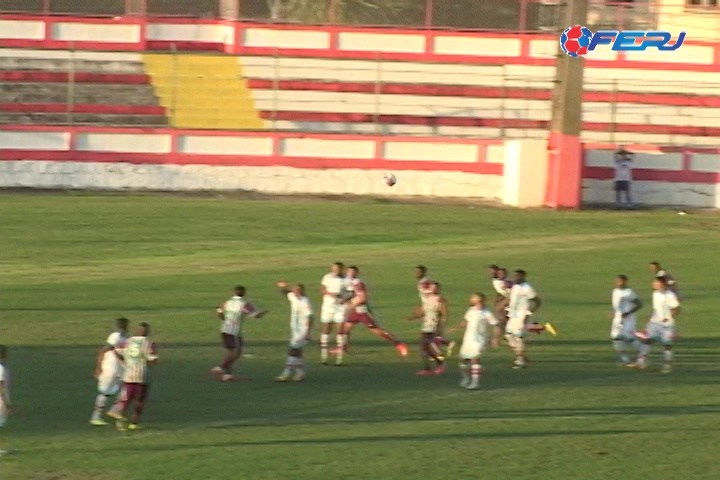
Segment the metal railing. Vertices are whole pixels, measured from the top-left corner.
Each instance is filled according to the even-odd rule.
[[[555,31],[566,27],[562,22],[565,0],[238,0],[66,0],[0,0],[0,13],[18,13],[52,15],[98,16],[135,16],[217,18],[266,22],[323,25],[370,26],[467,30],[502,30],[528,32]],[[661,8],[668,8],[667,4],[646,0],[587,0],[589,4],[588,26],[592,28],[635,29],[655,28]]]
[[[345,62],[325,59],[300,59],[281,57],[242,57],[242,67],[249,90],[233,92],[230,87],[200,89],[192,83],[200,77],[210,84],[232,84],[239,76],[218,75],[198,69],[198,74],[174,67],[160,81],[166,87],[161,99],[151,85],[136,81],[144,72],[143,63],[126,63],[117,71],[117,62],[96,62],[74,57],[62,62],[0,56],[0,69],[19,75],[0,84],[0,123],[133,126],[176,126],[186,128],[226,128],[215,120],[227,117],[263,119],[261,124],[267,130],[449,136],[479,138],[545,138],[551,114],[551,97],[554,80],[545,69],[529,66],[412,64],[384,61],[380,52],[375,60]],[[625,144],[638,134],[637,125],[658,125],[658,133],[642,142],[665,145],[708,146],[717,143],[718,137],[703,132],[720,127],[720,83],[697,81],[634,79],[603,79],[590,71],[586,76],[583,121],[593,125],[582,133],[586,140]],[[99,83],[96,74],[135,75],[135,83]],[[237,99],[244,95],[250,100],[244,104]],[[175,63],[180,54],[169,54]],[[177,124],[182,116],[185,124]]]

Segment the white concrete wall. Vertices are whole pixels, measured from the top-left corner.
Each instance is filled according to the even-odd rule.
[[[44,39],[45,35],[45,26],[44,22],[40,21],[10,20],[0,20],[0,38],[5,39],[17,39],[40,40]]]
[[[128,43],[140,43],[142,36],[142,27],[137,24],[132,25],[128,24],[120,24],[116,25],[108,24],[96,24],[65,22],[51,24],[51,39],[61,41],[107,42]]]
[[[244,190],[278,194],[292,194],[301,193],[397,196],[427,196],[499,199],[502,187],[502,177],[497,175],[481,175],[457,172],[402,171],[396,173],[399,180],[395,187],[389,187],[382,182],[383,171],[377,170],[343,169],[299,169],[287,167],[231,167],[196,165],[165,165],[116,163],[29,161],[2,161],[0,165],[0,187],[63,188],[112,190],[157,190],[178,191],[201,190]]]
[[[196,24],[156,23],[147,24],[146,34],[147,40],[152,41],[202,42],[215,43],[225,43],[230,44],[234,43],[234,30],[232,26],[228,25]]]
[[[642,205],[669,206],[684,206],[706,208],[720,208],[720,184],[683,183],[675,182],[647,181],[633,181],[632,186],[632,192],[633,201]],[[615,199],[612,180],[601,180],[585,179],[583,183],[582,201],[588,203],[613,203]]]

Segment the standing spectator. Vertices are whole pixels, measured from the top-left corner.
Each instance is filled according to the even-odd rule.
[[[632,164],[634,155],[632,152],[625,150],[624,146],[620,146],[618,150],[614,153],[615,165],[615,181],[614,186],[616,202],[616,208],[623,208],[622,195],[624,192],[625,200],[624,207],[631,208],[635,208],[631,198]]]

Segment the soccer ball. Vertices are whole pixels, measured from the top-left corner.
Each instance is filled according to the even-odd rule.
[[[383,175],[383,183],[384,183],[388,186],[394,186],[397,182],[397,178],[394,174],[390,173]]]

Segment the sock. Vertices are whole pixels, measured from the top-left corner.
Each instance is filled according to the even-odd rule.
[[[480,378],[482,371],[481,365],[477,364],[473,364],[470,369],[471,373],[470,377],[471,381],[470,386],[476,387],[479,383]]]
[[[132,414],[131,423],[134,424],[138,424],[139,422],[140,417],[144,408],[144,402],[138,401],[137,401],[135,406],[135,410],[133,416]]]
[[[624,341],[620,340],[613,340],[613,346],[618,354],[621,361],[625,363],[629,363],[629,358],[626,352],[626,346]]]
[[[93,420],[101,419],[101,415],[109,397],[103,394],[98,394],[96,398],[94,411],[92,417]]]
[[[299,376],[304,375],[305,371],[304,370],[304,359],[296,356],[295,361],[295,376]]]
[[[347,335],[343,334],[338,334],[336,338],[337,346],[338,350],[337,357],[338,360],[342,360],[344,355],[345,347],[347,340]]]
[[[642,343],[639,348],[638,362],[642,363],[646,363],[646,358],[648,355],[650,351],[650,345],[648,344]]]
[[[328,356],[328,347],[329,335],[327,334],[321,334],[320,337],[321,361],[326,361]]]
[[[665,350],[663,353],[664,361],[667,363],[671,363],[673,358],[673,354],[672,350]]]
[[[465,383],[469,382],[470,378],[470,376],[468,373],[469,367],[466,363],[462,363],[460,364],[461,376],[462,382]]]

